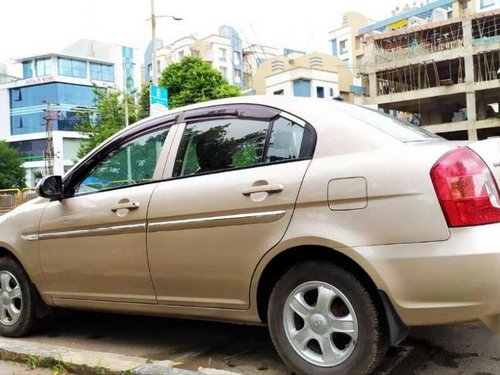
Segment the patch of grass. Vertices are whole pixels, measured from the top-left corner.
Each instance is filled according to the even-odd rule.
[[[27,364],[29,368],[34,369],[39,368],[41,363],[42,359],[41,357],[36,355],[31,354],[27,356],[26,360],[26,364]]]
[[[46,368],[51,369],[54,375],[64,375],[68,373],[71,369],[71,365],[68,363],[63,361],[62,358],[57,359],[48,357],[43,357],[36,355],[28,355],[26,358],[26,363],[30,369],[34,369],[41,368]],[[95,375],[101,375],[100,373]]]

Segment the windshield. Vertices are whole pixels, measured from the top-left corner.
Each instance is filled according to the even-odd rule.
[[[345,106],[344,111],[349,115],[372,126],[385,133],[403,142],[436,141],[443,141],[445,139],[419,127],[403,121],[399,119],[380,112],[376,110],[354,105],[348,105],[350,106]]]

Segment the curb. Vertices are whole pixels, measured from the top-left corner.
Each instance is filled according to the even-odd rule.
[[[4,360],[25,363],[39,363],[39,367],[51,367],[58,364],[70,369],[72,373],[83,375],[242,375],[237,373],[213,369],[207,369],[201,368],[197,371],[184,370],[179,368],[173,368],[176,364],[171,361],[154,361],[139,357],[122,355],[113,353],[68,348],[68,347],[46,344],[42,344],[16,339],[0,338],[0,360]]]

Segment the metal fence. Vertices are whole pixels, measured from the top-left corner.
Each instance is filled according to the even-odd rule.
[[[36,192],[34,188],[26,188],[21,190],[19,189],[6,189],[0,190],[0,215],[10,211],[21,204],[30,200],[37,196]]]

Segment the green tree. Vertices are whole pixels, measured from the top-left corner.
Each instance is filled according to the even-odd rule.
[[[120,130],[125,127],[125,113],[124,96],[121,92],[110,90],[104,90],[94,86],[94,108],[81,113],[81,123],[76,127],[79,132],[86,136],[80,145],[77,156],[81,158],[101,143]],[[128,97],[128,113],[129,125],[137,120],[136,108],[134,95],[133,94]]]
[[[144,84],[141,89],[138,95],[138,107],[137,120],[140,120],[145,118],[149,116],[150,114],[150,85],[148,84]]]
[[[15,188],[25,188],[25,170],[22,166],[23,162],[19,155],[17,150],[13,148],[5,141],[0,141],[0,189]]]
[[[194,103],[202,102],[215,99],[238,96],[241,95],[240,89],[230,84],[222,75],[219,71],[213,68],[208,62],[196,57],[185,57],[181,62],[173,64],[164,69],[159,80],[160,86],[168,88],[169,94],[169,107],[174,108]]]

